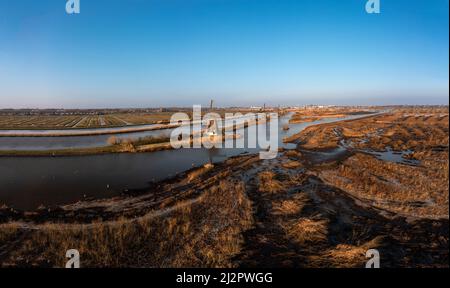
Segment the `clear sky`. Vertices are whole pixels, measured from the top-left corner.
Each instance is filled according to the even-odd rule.
[[[65,0],[0,0],[0,108],[77,108],[182,106],[197,104],[207,105],[212,97],[219,106],[276,104],[291,105],[315,103],[320,104],[448,104],[449,84],[449,0],[381,0],[381,15],[365,13],[365,0],[81,0],[81,14],[68,16],[65,11]]]

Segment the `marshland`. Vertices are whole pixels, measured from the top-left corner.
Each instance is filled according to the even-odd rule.
[[[0,137],[0,147],[6,147],[0,160],[0,267],[64,267],[66,249],[79,249],[83,267],[364,267],[367,249],[379,249],[383,267],[448,267],[448,190],[448,106],[396,106],[392,107],[323,107],[286,108],[279,120],[279,153],[275,159],[259,159],[258,150],[249,147],[229,149],[161,149],[138,151],[140,146],[167,143],[167,134],[143,135],[138,132],[103,135],[100,148],[96,138],[91,148],[70,148],[71,141],[58,152],[52,144],[48,148],[12,150],[9,137]],[[29,137],[35,140],[58,143],[72,137]],[[87,142],[99,135],[76,136],[76,141]],[[113,149],[85,153],[82,149]],[[248,126],[237,130],[245,137]],[[34,142],[30,147],[46,147],[41,143]],[[75,151],[80,154],[69,154],[67,149]],[[152,132],[165,133],[164,128]],[[11,130],[20,127],[7,126]],[[19,143],[22,137],[14,137]]]

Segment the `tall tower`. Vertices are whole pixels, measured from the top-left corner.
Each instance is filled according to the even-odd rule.
[[[212,98],[210,101],[210,110],[212,110],[214,102],[214,101]]]

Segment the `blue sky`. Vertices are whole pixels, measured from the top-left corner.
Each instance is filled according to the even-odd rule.
[[[272,104],[293,105],[313,103],[324,104],[448,104],[449,64],[449,0],[381,0],[381,15],[365,13],[365,0],[81,0],[81,14],[68,16],[65,12],[65,0],[0,0],[0,108],[20,107],[57,108],[184,106],[195,104],[206,105],[212,97],[219,106]]]

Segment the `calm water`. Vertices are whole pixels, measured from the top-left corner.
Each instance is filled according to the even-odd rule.
[[[216,163],[221,162],[230,157],[245,153],[257,153],[259,149],[189,149],[171,150],[148,153],[113,154],[90,156],[64,157],[6,157],[0,158],[0,205],[5,204],[16,209],[27,210],[36,209],[39,205],[51,206],[71,203],[88,198],[101,198],[119,195],[126,189],[137,189],[147,187],[150,182],[165,179],[196,166],[200,166],[210,161]],[[34,141],[39,141],[40,148],[46,145],[62,145],[62,148],[72,147],[70,143],[79,143],[88,144],[94,147],[101,141],[105,141],[111,135],[101,135],[97,136],[42,138],[33,138]],[[297,133],[311,125],[336,121],[342,119],[328,119],[309,123],[293,124],[288,131],[284,131],[280,128],[288,122],[291,115],[289,114],[280,118],[279,125],[279,145],[288,148],[296,147],[291,144],[285,145],[281,143],[283,138]],[[10,141],[15,141],[24,147],[28,137],[13,137],[16,139],[4,139],[0,138],[2,145]],[[147,136],[149,132],[170,133],[170,131],[159,130],[155,131],[140,132],[138,137]],[[362,115],[346,117],[345,119],[350,119],[362,117]],[[120,134],[119,137],[131,137],[127,134]],[[46,144],[45,140],[49,140],[52,144]]]
[[[371,151],[365,150],[365,152],[369,153],[375,156],[377,159],[389,162],[411,165],[419,165],[420,161],[418,160],[405,158],[407,155],[413,152],[412,150],[398,151],[393,151],[389,146],[386,151]]]
[[[103,134],[84,136],[74,136],[78,133],[94,133],[102,131],[123,131],[131,128],[129,127],[104,128],[53,130],[0,130],[0,150],[35,151],[55,150],[72,148],[72,149],[100,147],[109,145],[107,140],[113,136],[120,139],[137,139],[150,136],[155,137],[169,137],[173,128],[141,131],[124,133],[110,134]],[[147,128],[154,128],[163,126],[156,124],[133,126],[132,129]],[[55,134],[59,133],[74,134],[70,136],[62,136],[54,137],[41,135]],[[27,136],[1,136],[11,134],[23,135],[32,134],[39,134],[39,137]]]
[[[114,135],[117,138],[129,138],[136,139],[141,137],[154,136],[152,137],[165,136],[169,136],[172,129],[165,129],[163,130],[154,130],[138,132],[117,134],[86,136],[72,136],[50,137],[0,137],[0,150],[16,150],[27,151],[32,150],[36,151],[51,150],[74,148],[90,148],[106,146],[108,145],[108,138]]]

